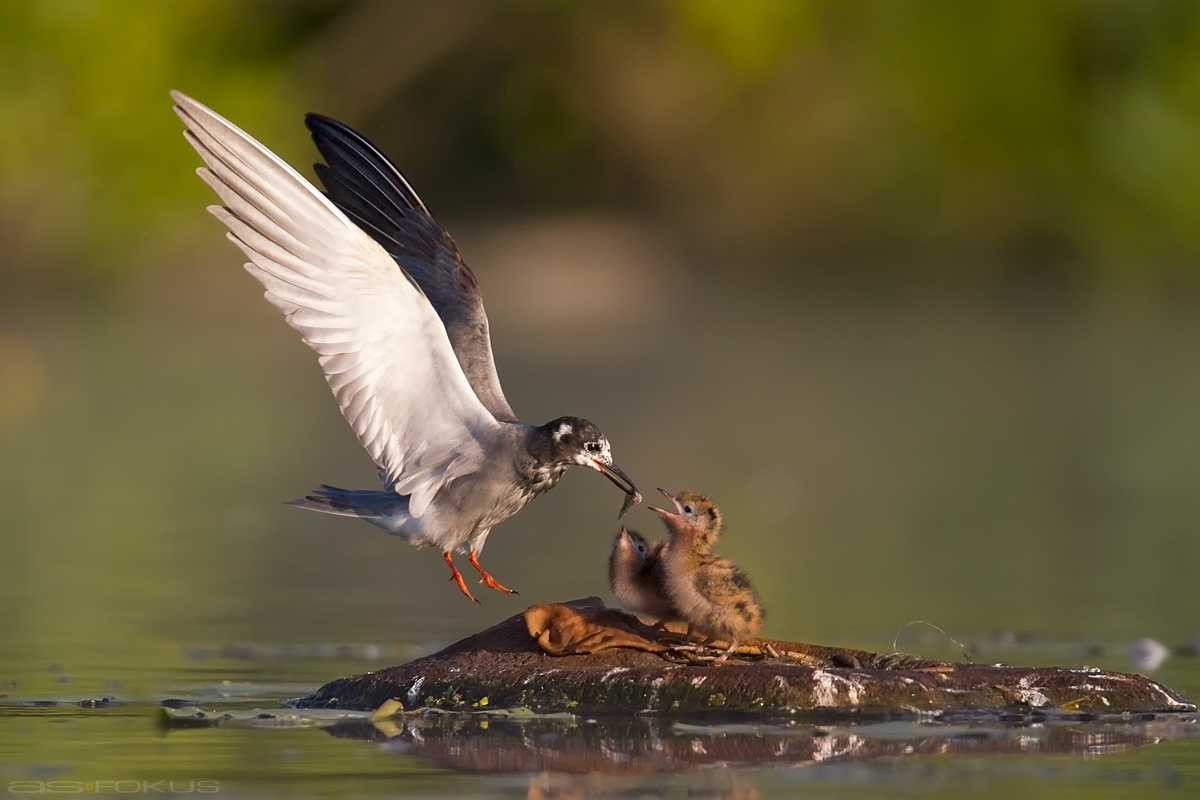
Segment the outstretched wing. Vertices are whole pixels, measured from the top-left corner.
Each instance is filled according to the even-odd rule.
[[[488,321],[477,282],[470,268],[464,263],[453,240],[435,220],[399,170],[364,137],[338,121],[315,113],[305,116],[315,144],[328,164],[313,165],[331,201],[375,240],[416,280],[443,322],[458,361],[478,398],[499,420],[516,421],[516,417],[503,394],[494,364]]]
[[[474,393],[456,359],[440,319],[419,288],[389,254],[288,165],[240,129],[191,98],[174,91],[175,111],[188,128],[184,135],[209,167],[197,171],[226,204],[208,209],[229,228],[229,237],[251,260],[244,267],[265,286],[265,296],[315,350],[344,416],[380,469],[386,483],[399,494],[410,495],[409,513],[420,516],[443,484],[478,468],[483,459],[482,439],[499,424]]]

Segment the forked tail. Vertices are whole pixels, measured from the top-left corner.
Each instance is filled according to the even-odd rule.
[[[405,523],[411,521],[408,512],[408,498],[389,491],[349,490],[323,485],[306,497],[285,501],[290,505],[324,513],[360,518],[372,523],[392,533],[401,533]]]

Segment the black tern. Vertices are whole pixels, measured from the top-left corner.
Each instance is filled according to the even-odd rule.
[[[609,442],[594,423],[567,415],[537,427],[519,421],[504,397],[494,365],[488,323],[478,285],[452,239],[436,221],[399,170],[366,139],[348,127],[324,116],[309,114],[305,120],[326,163],[315,167],[329,194],[325,195],[247,133],[188,96],[173,90],[174,110],[187,127],[183,135],[208,166],[197,172],[226,205],[208,208],[228,229],[227,237],[247,255],[245,267],[265,288],[265,296],[316,352],[340,409],[377,466],[384,490],[346,490],[326,485],[291,504],[314,511],[361,518],[419,547],[439,546],[461,592],[474,600],[451,558],[452,552],[466,553],[486,586],[510,593],[481,567],[477,559],[492,527],[513,515],[533,498],[554,487],[572,464],[601,471],[628,495],[623,510],[642,499],[632,481],[614,464]]]

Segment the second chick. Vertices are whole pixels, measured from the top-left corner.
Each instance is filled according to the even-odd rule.
[[[728,641],[728,648],[716,661],[725,661],[735,650],[739,640],[752,636],[760,630],[765,620],[765,609],[747,575],[729,560],[711,553],[711,547],[721,533],[722,519],[719,510],[708,497],[689,492],[675,496],[659,489],[675,505],[675,513],[656,508],[652,509],[662,517],[672,536],[659,555],[657,568],[667,597],[683,621],[689,625],[689,633],[695,629],[708,637]]]
[[[658,542],[648,542],[641,536],[622,527],[620,534],[615,539],[609,562],[610,585],[617,600],[622,606],[638,615],[654,618],[659,621],[659,626],[664,628],[666,623],[682,619],[665,593],[660,566],[660,556],[665,544]]]

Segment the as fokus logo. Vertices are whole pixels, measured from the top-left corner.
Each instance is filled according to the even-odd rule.
[[[82,793],[105,794],[155,794],[217,793],[221,791],[219,781],[211,780],[192,780],[184,781],[170,780],[148,781],[143,780],[91,781],[56,780],[50,781],[30,780],[8,781],[4,786],[6,792],[16,794],[78,794]]]

